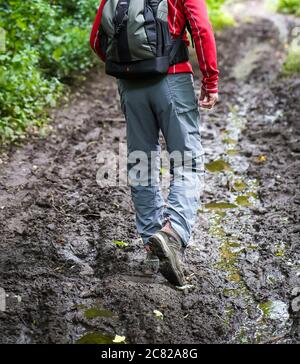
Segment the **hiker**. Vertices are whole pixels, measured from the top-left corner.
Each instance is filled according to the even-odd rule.
[[[199,128],[200,117],[198,107],[205,109],[212,109],[218,100],[218,73],[215,40],[204,0],[102,0],[93,27],[90,40],[92,48],[105,63],[106,73],[117,78],[122,110],[127,122],[128,169],[128,180],[136,213],[136,221],[137,229],[149,253],[158,257],[161,273],[173,284],[180,286],[186,284],[181,261],[181,255],[189,241],[199,205],[202,186],[203,164],[204,160]],[[160,189],[160,154],[159,136],[160,130],[164,137],[170,158],[170,169],[171,181],[166,207]],[[198,101],[194,90],[193,71],[189,59],[187,29],[189,32],[196,51],[200,69],[203,75],[200,97]]]

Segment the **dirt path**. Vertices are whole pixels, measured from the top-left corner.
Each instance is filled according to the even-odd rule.
[[[119,144],[125,137],[125,122],[120,112],[115,83],[100,72],[94,73],[68,107],[55,113],[52,134],[45,139],[30,142],[1,160],[0,169],[0,287],[5,288],[7,309],[0,313],[0,343],[69,343],[77,340],[109,342],[115,334],[126,336],[128,343],[188,343],[300,342],[299,296],[300,292],[299,209],[300,119],[300,78],[282,79],[279,72],[293,21],[285,17],[269,16],[240,21],[239,26],[218,35],[220,65],[222,73],[221,102],[214,114],[202,114],[202,135],[207,157],[207,173],[204,198],[188,257],[189,270],[195,274],[192,280],[194,288],[184,292],[174,289],[159,275],[150,277],[143,274],[144,252],[135,232],[133,212],[127,187],[99,189],[95,177],[100,166],[98,154],[108,150],[117,153]],[[127,248],[119,248],[113,244],[114,239],[130,243]],[[155,309],[163,313],[163,320],[152,313]]]

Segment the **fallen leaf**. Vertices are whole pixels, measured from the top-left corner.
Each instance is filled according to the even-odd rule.
[[[164,317],[162,313],[158,310],[154,310],[153,312],[156,317],[162,320],[163,320]]]
[[[127,337],[123,336],[116,335],[114,339],[113,340],[114,343],[124,343],[126,339],[126,338]]]
[[[117,245],[119,247],[127,247],[129,244],[123,241],[115,241],[117,240],[113,241],[113,244]]]
[[[256,161],[258,164],[263,163],[267,160],[267,157],[263,155],[262,155],[258,156],[258,157]]]

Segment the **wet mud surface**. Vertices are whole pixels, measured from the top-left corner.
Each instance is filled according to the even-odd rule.
[[[104,151],[118,152],[119,143],[125,141],[125,121],[121,113],[115,82],[98,71],[93,73],[68,106],[54,113],[53,131],[44,139],[36,139],[0,158],[0,285],[6,292],[6,312],[0,312],[0,343],[54,343],[109,342],[117,335],[125,336],[128,343],[300,343],[300,263],[299,232],[300,102],[300,77],[284,78],[279,75],[286,48],[278,27],[272,19],[254,18],[218,35],[219,58],[222,75],[220,104],[212,114],[202,113],[201,131],[206,154],[206,183],[194,235],[187,253],[187,266],[193,287],[182,292],[168,284],[161,275],[145,275],[144,262],[145,254],[135,232],[134,217],[128,187],[99,187],[96,178],[102,161],[98,154]],[[287,35],[294,25],[290,20],[286,20]],[[116,245],[116,241],[127,242],[128,246]]]

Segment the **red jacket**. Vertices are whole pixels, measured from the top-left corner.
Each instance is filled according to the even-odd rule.
[[[192,35],[194,42],[200,69],[203,75],[203,88],[209,92],[214,93],[218,92],[218,76],[219,72],[217,68],[217,57],[215,41],[213,31],[208,16],[205,0],[168,0],[169,15],[168,20],[170,32],[175,38],[178,37],[187,20],[189,20],[192,31]],[[106,56],[101,52],[98,30],[101,23],[102,13],[106,0],[102,0],[95,20],[90,39],[91,46],[104,62]],[[193,72],[190,62],[185,62],[174,65],[170,67],[168,73],[172,73]],[[186,33],[184,39],[188,45],[190,45]]]

